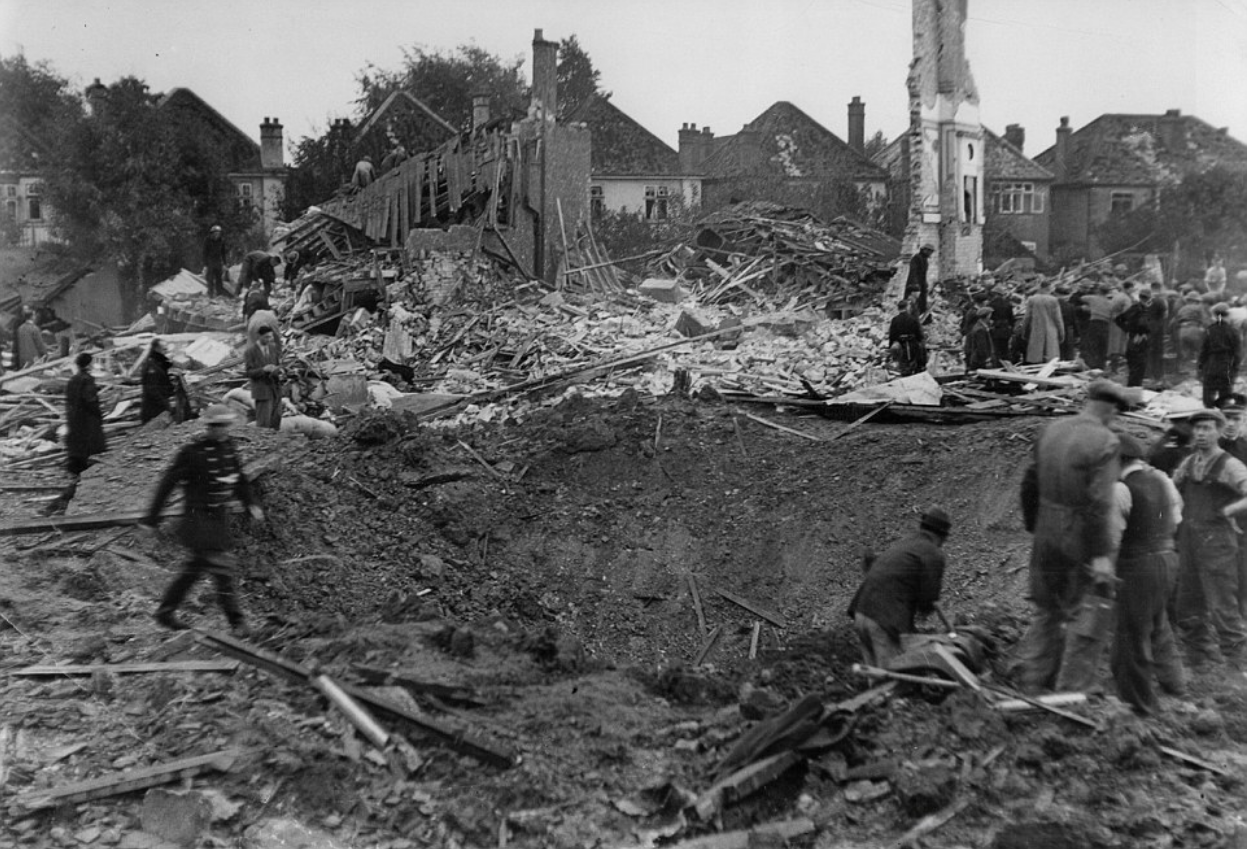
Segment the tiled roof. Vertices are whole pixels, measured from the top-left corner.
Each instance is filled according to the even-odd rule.
[[[679,155],[676,151],[605,98],[593,96],[580,105],[565,119],[567,123],[584,123],[591,132],[591,172],[593,176],[675,176],[680,174]]]
[[[985,175],[986,180],[1045,181],[1053,180],[1055,176],[1050,170],[1028,158],[1016,146],[983,126],[986,152]]]
[[[1174,181],[1189,173],[1198,173],[1216,164],[1238,169],[1247,169],[1247,145],[1193,116],[1176,115],[1105,114],[1070,135],[1064,183],[1120,185],[1149,185]],[[1034,158],[1048,169],[1056,169],[1055,144]]]
[[[260,145],[248,134],[243,131],[190,89],[178,87],[157,99],[157,107],[185,114],[192,114],[204,121],[216,135],[215,143],[226,151],[231,170],[248,170],[258,168],[261,162]]]
[[[780,100],[752,121],[739,133],[723,141],[706,161],[703,167],[707,178],[774,176],[823,178],[836,177],[876,180],[887,180],[887,172],[791,103]],[[757,152],[752,151],[753,133],[757,134]]]

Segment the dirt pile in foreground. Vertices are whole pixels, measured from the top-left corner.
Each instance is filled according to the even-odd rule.
[[[1022,598],[1028,543],[1014,506],[1022,461],[1041,422],[936,428],[915,425],[863,426],[832,442],[813,442],[763,427],[721,405],[642,401],[630,394],[613,402],[571,400],[526,423],[459,431],[427,429],[394,414],[358,418],[333,442],[253,441],[243,451],[280,457],[260,479],[269,519],[244,535],[245,597],[257,628],[256,643],[349,682],[366,683],[365,670],[385,669],[441,686],[444,699],[408,688],[394,695],[431,716],[520,754],[520,764],[503,770],[414,738],[416,756],[397,762],[372,750],[313,690],[254,671],[0,678],[0,770],[8,812],[0,837],[26,845],[140,845],[138,831],[158,826],[142,792],[29,815],[11,803],[15,794],[238,745],[247,752],[233,771],[194,780],[212,810],[200,830],[202,845],[223,845],[245,834],[253,845],[273,846],[278,827],[314,829],[314,846],[497,846],[567,847],[641,845],[679,827],[678,800],[707,788],[718,764],[754,722],[811,693],[833,703],[864,689],[844,611],[857,583],[861,552],[909,530],[924,507],[939,503],[954,517],[944,606],[957,623],[982,626],[1003,643],[1015,639],[1028,611]],[[817,830],[792,845],[836,847],[886,846],[926,815],[964,799],[969,805],[921,841],[923,846],[1232,846],[1247,760],[1247,691],[1225,675],[1196,679],[1187,701],[1167,700],[1159,721],[1137,721],[1114,700],[1098,697],[1080,710],[1106,726],[1099,734],[1052,715],[1000,713],[964,691],[937,703],[900,696],[860,709],[838,745],[809,759],[720,815],[723,830],[806,816]],[[200,645],[171,642],[148,618],[178,551],[170,541],[123,536],[88,557],[49,556],[33,538],[0,540],[8,568],[0,576],[0,642],[6,667],[69,662],[90,664],[219,658]],[[83,486],[147,492],[150,470],[135,464]],[[764,413],[764,417],[825,439],[843,431],[843,424]],[[706,641],[692,602],[696,586],[708,629],[724,629],[700,668],[691,666]],[[222,627],[209,591],[186,614],[204,628]],[[1225,775],[1160,754],[1162,745],[1205,759]],[[715,592],[721,589],[782,620],[782,629]],[[151,435],[152,452],[176,445],[189,429]],[[755,619],[762,621],[757,659],[748,658]],[[681,838],[709,830],[686,816]]]

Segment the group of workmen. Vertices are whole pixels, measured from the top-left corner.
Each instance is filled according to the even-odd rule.
[[[1242,427],[1247,398],[1234,394],[1219,407],[1197,410],[1150,446],[1134,436],[1110,428],[1117,414],[1138,402],[1137,391],[1103,379],[1091,382],[1083,411],[1048,425],[1039,437],[1021,486],[1022,517],[1033,536],[1028,595],[1036,610],[1029,628],[1012,652],[1007,674],[1021,690],[1032,695],[1050,691],[1098,692],[1100,667],[1106,651],[1118,696],[1142,716],[1159,711],[1158,690],[1178,697],[1186,694],[1188,669],[1209,670],[1223,665],[1236,674],[1247,669],[1247,554],[1237,517],[1247,513],[1247,434]],[[922,515],[917,532],[893,545],[871,563],[850,609],[867,665],[885,666],[903,650],[902,635],[914,632],[916,615],[933,612],[940,594],[945,563],[942,547],[952,526],[947,513],[935,507]]]

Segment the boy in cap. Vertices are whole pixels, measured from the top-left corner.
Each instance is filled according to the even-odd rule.
[[[1120,473],[1118,436],[1108,427],[1120,410],[1129,409],[1133,396],[1123,387],[1105,379],[1090,383],[1086,404],[1078,415],[1058,420],[1045,428],[1035,446],[1035,472],[1030,492],[1023,491],[1023,499],[1037,503],[1030,567],[1029,594],[1038,611],[1017,647],[1011,670],[1016,682],[1025,692],[1034,693],[1054,687],[1062,691],[1085,691],[1094,686],[1102,641],[1066,639],[1066,627],[1091,591],[1105,593],[1115,582],[1114,560],[1118,542],[1113,533],[1114,485]]]
[[[1237,666],[1242,662],[1247,637],[1238,601],[1238,570],[1239,528],[1234,518],[1247,511],[1247,467],[1217,444],[1227,420],[1221,410],[1204,409],[1190,416],[1194,451],[1178,467],[1172,476],[1184,502],[1183,520],[1178,537],[1180,561],[1176,609],[1178,623],[1192,666],[1225,660]]]
[[[204,433],[181,449],[159,483],[142,526],[154,529],[159,521],[162,508],[175,487],[183,486],[186,510],[178,530],[181,541],[190,551],[191,556],[180,573],[168,587],[155,614],[156,622],[175,631],[187,627],[176,615],[176,611],[196,582],[205,574],[211,575],[216,584],[218,602],[234,632],[245,633],[244,618],[238,603],[234,583],[235,560],[229,516],[233,502],[240,501],[256,521],[263,520],[263,511],[256,501],[228,430],[236,419],[231,409],[223,404],[214,404],[208,408],[202,418],[206,428]]]
[[[1198,356],[1198,374],[1203,384],[1203,402],[1205,407],[1213,408],[1232,393],[1233,383],[1241,364],[1241,344],[1238,332],[1225,320],[1230,308],[1224,303],[1216,303],[1212,309],[1212,322],[1208,327]]]
[[[1120,480],[1115,486],[1120,544],[1117,563],[1117,616],[1110,665],[1119,696],[1139,714],[1154,715],[1160,706],[1152,683],[1155,677],[1163,691],[1179,696],[1185,692],[1185,674],[1167,613],[1167,603],[1177,580],[1178,560],[1173,537],[1182,516],[1182,501],[1169,477],[1145,464],[1145,445],[1131,434],[1119,434],[1122,469]]]
[[[946,512],[938,507],[929,509],[921,516],[917,532],[898,541],[882,553],[869,567],[849,610],[859,638],[864,662],[870,666],[884,667],[901,652],[901,635],[914,632],[915,615],[932,613],[940,595],[946,560],[942,548],[951,528],[951,522]]]

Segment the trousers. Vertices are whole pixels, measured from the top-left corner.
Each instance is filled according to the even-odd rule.
[[[213,554],[197,553],[185,564],[182,570],[166,589],[156,613],[157,617],[171,615],[179,608],[194,585],[205,575],[210,575],[215,582],[217,601],[231,626],[235,626],[242,622],[243,616],[238,603],[234,579],[233,556],[220,552]]]

